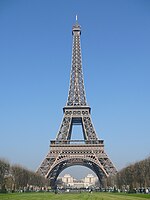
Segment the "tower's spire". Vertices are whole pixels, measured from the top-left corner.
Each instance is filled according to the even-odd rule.
[[[78,22],[78,16],[76,14],[76,25]]]
[[[79,24],[77,22],[77,14],[76,16],[76,23],[77,24],[73,25],[72,31],[73,39],[72,56],[72,65],[70,81],[70,85],[68,97],[67,106],[85,106],[87,105],[86,100],[84,85],[83,75],[82,70],[81,50],[80,42],[81,28]]]

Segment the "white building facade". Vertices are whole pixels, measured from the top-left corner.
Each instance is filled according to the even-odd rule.
[[[80,180],[78,180],[73,177],[69,174],[65,174],[64,176],[60,178],[63,184],[63,186],[67,187],[76,188],[86,188],[90,187],[95,186],[95,185],[98,180],[99,179],[92,174],[88,174],[87,176]]]

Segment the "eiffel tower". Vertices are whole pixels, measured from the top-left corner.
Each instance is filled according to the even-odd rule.
[[[70,86],[69,90],[68,99],[66,105],[63,109],[64,116],[59,130],[55,140],[50,141],[50,150],[38,169],[37,173],[44,176],[50,180],[50,184],[52,188],[55,188],[55,184],[58,176],[62,171],[68,167],[76,165],[81,165],[90,168],[97,176],[101,184],[104,177],[116,174],[117,170],[116,169],[104,150],[104,141],[98,139],[92,122],[90,113],[91,109],[88,105],[86,99],[82,69],[81,51],[80,40],[81,30],[81,26],[79,25],[76,16],[76,22],[72,29],[73,40],[72,55],[72,64],[70,80]],[[71,140],[72,129],[74,125],[79,125],[82,127],[84,140]]]

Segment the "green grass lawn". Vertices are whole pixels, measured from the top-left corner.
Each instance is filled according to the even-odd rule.
[[[81,200],[79,199],[84,200],[143,200],[148,199],[150,200],[150,195],[148,194],[123,194],[103,193],[99,192],[95,193],[88,193],[82,192],[84,193],[64,193],[60,194],[48,193],[22,193],[4,194],[0,194],[0,200]]]

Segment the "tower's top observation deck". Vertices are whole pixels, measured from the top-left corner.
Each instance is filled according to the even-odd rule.
[[[79,32],[81,35],[81,27],[77,22],[75,23],[77,24],[73,25],[72,30],[72,34],[76,33],[74,32]]]
[[[74,32],[79,32],[81,35],[81,27],[78,23],[78,19],[76,14],[76,23],[73,25],[72,30],[72,34],[76,33]]]

